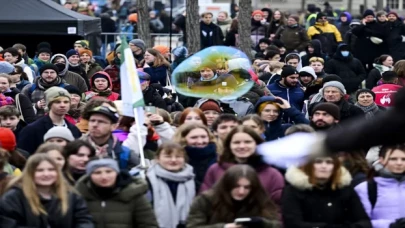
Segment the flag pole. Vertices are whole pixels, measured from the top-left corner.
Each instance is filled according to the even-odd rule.
[[[134,108],[134,113],[135,123],[137,126],[137,136],[138,144],[140,155],[140,164],[142,169],[146,169],[147,168],[146,165],[144,153],[143,148],[142,138],[141,133],[141,128],[142,126],[140,122],[139,113],[139,109],[143,107],[136,107],[138,108]]]

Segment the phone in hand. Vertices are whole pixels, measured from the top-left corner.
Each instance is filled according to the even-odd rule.
[[[145,106],[145,111],[153,114],[157,114],[157,110],[155,106]]]
[[[238,225],[242,225],[252,221],[252,219],[250,218],[238,218],[234,220],[234,223]]]

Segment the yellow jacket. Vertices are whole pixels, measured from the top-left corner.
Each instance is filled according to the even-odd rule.
[[[312,39],[312,38],[315,34],[316,35],[321,33],[315,28],[315,26],[320,29],[323,33],[333,33],[337,42],[343,42],[342,37],[339,31],[336,27],[337,26],[332,25],[327,22],[326,22],[323,24],[316,22],[317,23],[313,26],[309,27],[307,32],[309,39],[313,40]]]

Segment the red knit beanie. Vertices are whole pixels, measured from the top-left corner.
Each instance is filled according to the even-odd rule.
[[[262,16],[263,18],[264,14],[261,10],[255,10],[254,12],[253,10],[252,17],[253,17],[258,14]]]
[[[14,134],[11,129],[5,128],[0,128],[0,147],[10,152],[15,150],[16,146],[16,139]]]
[[[209,100],[205,102],[199,107],[203,112],[206,111],[212,110],[218,112],[218,113],[222,113],[222,109],[221,111],[220,107],[217,102],[210,100]]]
[[[387,17],[391,14],[395,15],[398,19],[399,18],[398,14],[394,11],[392,11],[388,13],[387,16]]]

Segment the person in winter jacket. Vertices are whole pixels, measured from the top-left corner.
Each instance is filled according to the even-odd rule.
[[[88,79],[90,80],[91,76],[93,76],[96,72],[103,71],[103,68],[99,65],[97,64],[93,58],[93,54],[91,50],[83,48],[79,50],[81,67],[84,71]]]
[[[287,100],[295,109],[301,110],[303,105],[304,97],[304,92],[301,88],[299,81],[299,75],[298,71],[291,66],[286,66],[282,67],[281,79],[271,84],[267,87],[274,96],[278,96],[283,98]]]
[[[130,41],[129,42],[129,46],[131,50],[133,53],[135,59],[139,62],[141,62],[144,58],[144,54],[146,50],[145,42],[143,40],[139,39],[134,39]]]
[[[216,119],[223,111],[220,106],[220,104],[218,101],[210,99],[200,99],[196,104],[196,106],[195,107],[200,109],[204,114],[207,120],[207,126],[211,128],[212,124]]]
[[[405,156],[405,147],[403,143],[398,145],[384,146],[379,150],[379,166],[383,166],[380,170],[375,172],[376,174],[373,178],[356,186],[355,190],[358,194],[365,210],[371,220],[373,227],[378,228],[386,227],[397,228],[402,227],[405,222],[405,214],[402,208],[403,190],[405,187],[404,178],[405,164],[404,160]]]
[[[172,69],[174,73],[174,71],[178,65],[179,66],[188,56],[188,49],[184,46],[181,46],[177,47],[172,50],[172,55],[173,53],[174,58],[171,65],[171,69]]]
[[[65,82],[78,88],[80,92],[84,93],[84,92],[88,91],[89,88],[87,86],[85,81],[79,74],[72,72],[68,70],[69,66],[68,60],[67,57],[61,54],[56,54],[54,55],[53,55],[50,61],[53,64],[57,67],[59,71],[58,74]]]
[[[282,200],[282,211],[284,227],[288,228],[299,227],[338,227],[347,224],[358,227],[368,228],[372,227],[369,219],[363,207],[359,198],[353,188],[350,186],[352,178],[346,168],[342,167],[337,157],[333,156],[327,156],[325,157],[316,157],[312,159],[305,165],[298,167],[289,167],[285,176],[288,183],[283,191]]]
[[[217,45],[222,45],[224,40],[224,36],[222,32],[220,27],[213,23],[212,24],[212,20],[213,14],[210,12],[206,12],[201,15],[200,27],[201,45],[201,50],[206,48],[209,47]]]
[[[360,20],[356,19],[353,19],[349,26],[350,28],[350,30],[346,32],[345,36],[343,38],[343,42],[349,45],[349,50],[353,52],[356,48],[355,45],[357,38],[357,36],[352,33],[352,30],[356,27],[361,25],[362,24]]]
[[[108,228],[117,227],[134,227],[157,228],[156,218],[153,212],[152,208],[145,195],[148,189],[147,184],[142,180],[138,178],[132,177],[125,171],[120,171],[119,167],[116,161],[110,158],[104,158],[100,159],[95,159],[89,162],[86,166],[86,174],[77,182],[75,187],[85,200],[88,206],[90,213],[93,217],[95,228],[99,228],[104,227]]]
[[[371,89],[373,89],[378,83],[381,79],[384,72],[393,70],[393,59],[390,55],[386,55],[384,54],[377,58],[375,63],[373,63],[373,67],[374,67],[369,73],[366,80],[366,88]]]
[[[31,82],[32,83],[34,79],[35,73],[29,66],[25,64],[25,61],[20,54],[17,49],[13,48],[8,48],[4,50],[3,51],[3,56],[4,60],[15,66],[20,66],[26,74],[28,78],[29,82]]]
[[[167,81],[170,69],[170,64],[159,51],[156,50],[151,48],[148,48],[145,53],[144,56],[144,60],[140,63],[143,67],[143,71],[151,76],[151,83],[159,83],[163,86],[166,86],[169,82]]]
[[[140,81],[144,99],[144,103],[149,106],[153,106],[166,110],[167,108],[166,103],[159,93],[158,92],[152,84],[151,86],[151,76],[148,74],[144,72],[138,71],[138,74]]]
[[[12,82],[11,87],[14,87],[21,91],[22,91],[25,86],[29,84],[32,84],[28,81],[28,77],[25,72],[24,72],[22,67],[18,66],[14,66],[14,72],[8,74]]]
[[[14,179],[10,184],[10,188],[2,197],[0,201],[0,215],[5,219],[6,223],[2,222],[2,226],[11,227],[49,227],[72,228],[94,228],[93,222],[83,198],[69,189],[61,171],[53,159],[46,154],[35,154],[29,158],[22,175]]]
[[[285,17],[284,13],[279,10],[275,10],[273,16],[270,21],[269,30],[269,34],[270,39],[274,41],[275,39],[275,35],[280,26],[284,26],[287,25],[287,21]]]
[[[361,83],[366,77],[366,72],[361,61],[354,57],[350,52],[347,44],[342,43],[338,47],[336,52],[330,60],[326,62],[324,69],[326,73],[331,74],[335,74],[342,78],[342,83],[347,91],[348,94],[351,94],[358,90]]]
[[[110,77],[107,73],[103,71],[99,71],[94,74],[90,79],[90,81],[91,91],[86,92],[86,101],[87,101],[96,97],[104,97],[112,101],[118,100],[120,99],[120,95],[118,93],[112,92],[112,82]]]
[[[374,60],[383,54],[387,53],[386,38],[385,26],[377,22],[376,23],[374,12],[371,10],[366,10],[363,14],[363,20],[361,25],[355,27],[351,31],[357,38],[355,44],[355,48],[352,52],[353,55],[362,62],[363,65],[368,73],[373,67]],[[365,52],[364,50],[370,50]]]
[[[90,159],[94,157],[96,153],[95,149],[88,143],[84,141],[80,140],[76,140],[69,143],[65,146],[63,150],[63,154],[65,158],[67,166],[66,174],[65,179],[73,186],[80,178],[86,174],[86,166]]]
[[[384,107],[379,106],[375,103],[376,95],[375,93],[368,89],[359,89],[356,93],[356,101],[357,101],[354,105],[358,107],[364,111],[366,119],[372,119],[377,115],[379,115],[386,110]]]
[[[274,38],[281,40],[285,45],[286,51],[287,53],[294,52],[298,53],[305,50],[305,46],[309,41],[309,39],[306,33],[305,29],[298,24],[300,18],[296,15],[292,15],[288,17],[287,25],[285,26],[280,26],[280,27],[276,33]]]
[[[224,142],[224,152],[219,156],[219,161],[209,168],[205,176],[204,181],[199,192],[203,192],[213,187],[223,175],[225,171],[236,164],[246,164],[255,169],[258,174],[261,184],[268,194],[272,201],[279,205],[280,205],[281,193],[284,186],[283,176],[275,169],[264,163],[260,155],[256,154],[256,146],[262,143],[263,139],[252,129],[246,126],[238,126],[231,131],[227,136]],[[239,143],[244,140],[246,144]],[[239,153],[242,149],[245,153]]]
[[[395,72],[391,71],[387,71],[382,74],[382,84],[373,88],[372,90],[375,94],[376,95],[375,102],[378,106],[387,107],[392,107],[394,104],[394,96],[397,92],[399,90],[403,87],[399,85],[398,84],[398,77]]]
[[[66,54],[66,58],[68,59],[68,71],[78,74],[84,79],[86,84],[87,88],[90,88],[89,81],[89,80],[85,71],[81,66],[80,63],[80,56],[79,52],[74,49],[70,49]]]
[[[386,27],[386,34],[389,34],[387,38],[387,40],[389,51],[388,55],[389,53],[393,58],[395,63],[396,62],[400,60],[405,59],[405,37],[404,39],[405,33],[405,26],[401,20],[400,20],[398,15],[397,13],[392,11],[387,14],[388,20],[387,24],[385,25]]]
[[[350,13],[348,12],[342,12],[340,15],[340,26],[339,24],[338,29],[342,37],[345,37],[346,33],[350,30],[350,24],[352,20],[352,17]]]
[[[305,49],[306,54],[303,56],[301,58],[302,65],[303,67],[311,65],[309,60],[314,57],[322,58],[324,61],[327,60],[327,55],[324,53],[323,52],[322,47],[320,41],[315,39],[316,40],[311,40],[307,45]]]
[[[0,126],[4,128],[7,128],[13,131],[15,137],[18,142],[20,131],[28,124],[24,121],[20,119],[21,115],[20,111],[14,106],[12,105],[6,105],[8,106],[4,106],[0,107]]]
[[[221,29],[223,35],[225,38],[230,28],[232,20],[233,19],[228,16],[228,12],[224,11],[222,11],[218,13],[216,21],[216,25],[218,25]]]
[[[111,63],[103,70],[110,76],[112,83],[112,91],[117,93],[121,93],[120,71],[120,69],[121,59],[120,61],[121,53],[121,49],[119,44],[117,44],[113,52],[113,61],[109,62]]]
[[[264,96],[256,103],[255,107],[255,111],[262,119],[265,125],[265,131],[264,133],[265,137],[265,141],[270,141],[278,139],[283,137],[286,129],[292,125],[288,123],[283,125],[282,121],[283,117],[289,119],[296,124],[300,124],[301,123],[305,124],[309,124],[309,122],[301,112],[292,106],[285,100],[279,97],[268,96]]]
[[[146,177],[149,184],[149,191],[156,217],[160,227],[166,227],[185,228],[187,217],[196,192],[194,178],[194,173],[192,167],[186,163],[186,153],[183,147],[178,144],[170,142],[162,144],[156,152],[156,163],[149,167],[147,171]]]
[[[299,73],[299,77],[300,83],[304,91],[305,92],[307,88],[311,86],[312,84],[316,82],[317,78],[317,76],[313,68],[309,66],[306,66],[301,69]],[[304,98],[305,100],[305,97]]]
[[[38,71],[46,64],[50,62],[50,58],[52,54],[50,47],[48,47],[44,46],[39,49],[38,48],[37,55],[34,59],[34,63],[31,66],[34,70],[35,68],[36,76],[40,76],[42,72]]]
[[[248,218],[250,219],[242,224],[245,227],[277,228],[282,226],[278,219],[277,208],[271,200],[262,186],[256,171],[251,167],[247,165],[235,165],[227,170],[223,175],[214,188],[196,197],[191,207],[187,222],[187,228],[196,228],[205,227],[209,228],[220,227],[241,227],[241,225],[235,223],[235,219],[242,218]]]
[[[267,23],[262,23],[263,21],[263,16],[264,16],[263,12],[259,10],[255,10],[254,12],[253,10],[251,21],[251,33],[252,47],[254,47],[259,44],[260,39],[265,38],[269,38],[269,26],[265,24]]]

